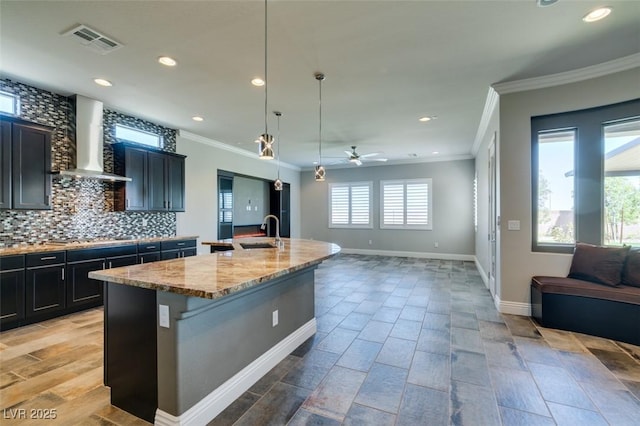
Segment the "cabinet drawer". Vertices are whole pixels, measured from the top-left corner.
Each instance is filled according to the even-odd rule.
[[[182,249],[190,247],[196,247],[196,240],[172,240],[168,241],[161,241],[161,250],[164,251],[169,250]]]
[[[120,256],[133,255],[137,253],[137,248],[135,244],[129,244],[131,245],[87,249],[71,250],[67,252],[67,261],[72,262],[111,257],[116,257]]]
[[[0,271],[16,270],[25,268],[25,255],[15,255],[13,256],[2,256],[0,259]]]
[[[138,253],[147,253],[151,252],[160,251],[161,247],[161,245],[159,241],[158,242],[148,243],[138,243]]]
[[[56,264],[65,263],[65,252],[60,250],[59,252],[55,252],[35,253],[26,255],[26,267],[37,267]]]

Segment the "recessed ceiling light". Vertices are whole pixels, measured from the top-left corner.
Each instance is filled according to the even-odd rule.
[[[94,81],[97,84],[101,86],[107,87],[111,87],[113,84],[108,80],[100,78],[95,78]]]
[[[605,18],[606,17],[611,13],[612,9],[611,7],[602,7],[593,10],[587,14],[583,17],[583,21],[589,23],[598,21]]]
[[[163,65],[172,67],[177,65],[177,61],[174,59],[170,57],[166,56],[162,56],[158,58],[158,62]]]
[[[431,120],[432,118],[428,116],[422,116],[424,117],[420,117],[419,120],[421,122],[427,122]]]
[[[200,116],[193,116],[192,119],[193,121],[200,122],[204,121],[204,118]]]
[[[439,154],[439,151],[433,151],[432,154],[435,155]]]
[[[265,84],[264,80],[258,77],[255,78],[251,80],[251,84],[255,85],[253,86],[262,86]]]

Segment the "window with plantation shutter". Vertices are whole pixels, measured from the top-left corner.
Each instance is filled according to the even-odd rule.
[[[431,179],[414,179],[412,180],[403,180],[381,181],[381,220],[380,227],[388,229],[421,229],[428,230],[432,229],[431,206]]]
[[[372,228],[371,207],[372,182],[359,182],[357,183],[334,183],[329,185],[329,228]]]

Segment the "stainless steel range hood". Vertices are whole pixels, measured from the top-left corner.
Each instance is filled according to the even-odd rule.
[[[66,176],[113,181],[131,181],[131,178],[126,177],[104,172],[103,167],[103,103],[80,95],[76,95],[76,168],[67,170],[60,171],[60,175]]]

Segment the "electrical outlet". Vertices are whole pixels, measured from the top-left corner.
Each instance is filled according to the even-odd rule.
[[[434,247],[437,248],[439,247],[439,243],[438,242],[434,242]]]
[[[169,306],[167,305],[159,305],[159,326],[162,327],[166,328],[170,328],[169,310]]]
[[[144,227],[148,226],[148,219],[144,218],[142,218],[142,227]]]
[[[276,327],[278,325],[279,321],[278,314],[278,310],[276,310],[272,312],[272,327]]]
[[[372,245],[372,240],[369,240],[368,243],[370,245]]]

